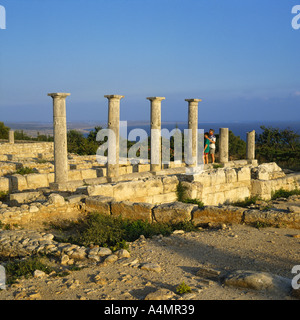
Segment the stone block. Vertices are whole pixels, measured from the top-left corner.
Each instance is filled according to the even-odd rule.
[[[69,170],[68,173],[68,177],[69,181],[80,180],[82,180],[82,176],[81,171],[83,170]]]
[[[207,207],[197,209],[192,212],[192,221],[195,225],[211,223],[241,223],[243,216],[243,214],[246,209],[227,206],[221,207],[209,206],[205,206]]]
[[[113,216],[120,216],[123,218],[134,220],[140,220],[152,222],[152,210],[154,206],[154,205],[147,203],[135,203],[127,201],[123,201],[119,202],[113,201],[111,204],[111,212]]]
[[[110,215],[111,213],[111,203],[114,199],[115,198],[104,196],[90,196],[92,197],[87,197],[85,200],[86,210],[90,212],[98,212],[102,214]]]
[[[237,181],[239,182],[246,181],[250,181],[251,179],[251,171],[250,166],[246,166],[244,167],[239,168],[235,169],[237,170]]]
[[[1,177],[0,180],[0,192],[8,192],[10,188],[10,185],[9,178]]]
[[[198,206],[191,204],[187,204],[179,202],[174,202],[172,203],[162,204],[157,206],[153,209],[154,217],[155,221],[159,222],[168,223],[173,222],[171,223],[176,223],[184,221],[190,221],[192,217],[191,214],[192,211],[198,208]]]
[[[113,185],[111,184],[101,184],[97,185],[89,186],[87,188],[88,195],[91,196],[101,195],[104,196],[113,197],[113,191],[114,193]]]
[[[16,174],[17,175],[12,175],[10,179],[11,179],[11,183],[12,191],[20,191],[28,189],[27,181],[26,177],[22,175]]]
[[[82,179],[88,179],[97,178],[97,171],[93,169],[88,169],[84,170],[81,170],[81,173]]]
[[[26,175],[27,183],[29,189],[34,189],[44,187],[49,187],[48,174],[33,174],[35,173]]]
[[[179,182],[177,176],[167,176],[162,178],[163,189],[163,193],[165,193],[176,192],[177,186]]]
[[[235,169],[233,168],[227,168],[223,171],[225,171],[226,180],[226,184],[227,183],[237,182],[237,173]]]
[[[39,192],[22,192],[20,193],[10,194],[10,205],[13,206],[18,206],[18,205],[34,201],[42,194]]]

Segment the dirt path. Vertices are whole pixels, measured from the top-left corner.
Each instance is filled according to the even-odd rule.
[[[300,230],[269,228],[258,229],[243,225],[233,225],[218,229],[205,229],[199,232],[183,233],[174,234],[169,237],[161,237],[157,236],[151,239],[140,239],[130,244],[130,251],[131,257],[127,259],[121,259],[111,264],[93,263],[78,271],[73,271],[68,275],[64,277],[45,276],[41,278],[24,279],[0,292],[0,300],[25,299],[64,300],[105,300],[144,300],[148,294],[163,288],[164,299],[206,300],[249,300],[294,299],[289,296],[265,292],[260,292],[248,289],[240,289],[222,285],[220,282],[202,278],[196,275],[201,266],[217,269],[223,272],[238,270],[264,271],[292,279],[294,275],[290,272],[294,265],[300,265]],[[137,261],[141,263],[157,263],[161,268],[160,272],[143,270],[135,265]],[[175,294],[176,288],[183,281],[192,288],[192,293],[187,294],[182,297]],[[133,267],[127,264],[133,261]]]

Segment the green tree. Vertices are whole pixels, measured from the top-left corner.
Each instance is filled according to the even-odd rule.
[[[8,139],[9,132],[10,128],[6,126],[5,126],[3,122],[0,122],[0,139]]]

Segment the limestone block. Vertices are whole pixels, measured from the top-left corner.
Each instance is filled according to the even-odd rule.
[[[227,206],[223,207],[207,206],[201,209],[200,208],[192,212],[192,222],[196,225],[210,223],[241,223],[243,216],[243,214],[246,209]]]
[[[245,200],[244,199],[251,196],[251,192],[250,192],[249,188],[245,187],[241,187],[239,188],[235,188],[230,190],[224,191],[224,194],[225,202],[229,202],[229,203],[233,202]]]
[[[226,179],[225,170],[221,168],[222,169],[218,169],[214,171],[213,170],[212,177],[212,185],[215,185],[222,184],[226,183]]]
[[[217,206],[223,204],[225,201],[225,196],[224,192],[220,191],[222,192],[205,193],[205,195],[203,192],[202,198],[198,199],[200,200],[206,205],[213,205]]]
[[[104,196],[91,196],[93,197],[88,197],[85,199],[86,209],[87,211],[91,212],[95,211],[103,214],[110,215],[111,213],[111,204],[110,204],[114,199],[115,198]]]
[[[11,179],[11,183],[12,191],[20,191],[28,189],[27,181],[26,177],[22,175],[16,174],[17,175],[12,175],[10,179]]]
[[[88,169],[84,170],[81,170],[81,173],[82,179],[88,179],[97,178],[97,171],[93,169]]]
[[[170,222],[175,223],[181,222],[184,221],[190,221],[192,217],[191,214],[192,211],[198,208],[199,207],[192,204],[187,204],[179,202],[175,202],[171,203],[163,204],[159,205],[153,209],[154,217],[157,222],[170,223]]]
[[[225,171],[226,180],[226,184],[227,183],[237,182],[237,173],[235,169],[233,168],[227,168],[223,171]]]
[[[8,192],[9,190],[9,179],[7,178],[1,177],[0,180],[0,193],[1,191],[4,192]]]
[[[177,186],[179,182],[177,176],[167,176],[162,178],[163,188],[163,193],[165,193],[176,192]]]
[[[204,187],[210,187],[212,184],[213,179],[212,178],[212,172],[210,171],[204,171],[204,172],[197,174],[191,176],[192,180],[192,181],[196,181],[201,182]]]
[[[270,181],[260,180],[252,180],[251,183],[251,193],[253,196],[257,196],[260,197],[265,200],[270,200],[271,198],[271,194],[272,190]]]
[[[41,194],[40,192],[22,192],[20,193],[10,194],[10,205],[15,206],[36,200]]]
[[[58,194],[54,193],[53,193],[51,194],[50,194],[48,198],[48,202],[51,204],[54,204],[56,206],[61,206],[65,205],[65,202],[64,197]]]
[[[149,179],[145,181],[144,182],[144,186],[146,186],[147,191],[147,195],[149,196],[153,195],[162,194],[164,191],[162,180],[159,178],[157,179]]]
[[[266,211],[266,212],[258,210],[246,210],[244,213],[244,223],[249,224],[260,222],[262,223],[266,223],[274,227],[281,226],[298,229],[300,229],[300,213],[291,213],[276,211]]]
[[[185,189],[185,198],[194,199],[201,199],[204,187],[202,183],[200,182],[195,181],[191,182],[182,182],[182,185]]]
[[[26,175],[27,183],[29,189],[34,189],[44,187],[48,187],[49,185],[48,178],[48,174],[33,174],[35,173]]]
[[[48,176],[49,185],[50,183],[54,183],[55,179],[55,174],[53,173],[48,173],[47,177]]]
[[[113,185],[109,184],[101,184],[97,185],[89,186],[87,188],[88,195],[91,196],[101,195],[104,196],[113,197],[113,191],[114,193]]]
[[[250,181],[251,179],[251,171],[250,166],[246,166],[236,169],[237,171],[237,179],[239,182],[244,181]]]
[[[71,181],[82,180],[82,177],[81,170],[69,170],[68,173],[68,180]]]
[[[171,192],[171,193],[162,194],[150,196],[149,197],[137,198],[136,201],[139,202],[141,201],[153,204],[157,204],[168,203],[177,201],[177,196],[175,192]]]
[[[113,216],[120,216],[123,218],[134,220],[152,221],[152,210],[154,206],[154,205],[147,203],[135,203],[127,201],[123,201],[119,202],[113,201],[111,204],[111,212]]]

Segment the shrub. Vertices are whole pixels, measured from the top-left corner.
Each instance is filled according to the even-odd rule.
[[[122,217],[114,217],[105,215],[98,213],[90,213],[86,220],[80,225],[74,226],[77,228],[77,232],[72,236],[66,239],[63,239],[63,241],[75,243],[79,245],[89,246],[90,245],[97,245],[110,248],[114,251],[123,248],[128,249],[127,241],[128,242],[136,241],[142,234],[147,238],[161,234],[164,236],[168,236],[175,230],[180,229],[186,231],[199,231],[191,221],[187,221],[174,224],[160,223],[152,223],[140,220],[133,221],[128,219],[122,219]]]
[[[242,201],[238,201],[231,204],[234,206],[243,207],[247,207],[251,205],[256,203],[256,201],[260,199],[259,198],[258,196],[254,196],[252,197],[246,197],[245,200]]]
[[[15,172],[17,174],[24,175],[28,174],[35,173],[34,169],[27,167],[23,167],[19,169]]]
[[[186,293],[190,293],[191,292],[191,288],[186,284],[185,285],[184,281],[176,288],[176,292],[181,295]]]
[[[300,195],[300,191],[299,189],[295,189],[290,191],[287,191],[282,188],[274,192],[272,192],[272,200],[275,200],[279,198],[288,198],[289,196],[296,195]]]
[[[24,260],[12,261],[7,263],[5,267],[6,274],[7,278],[7,283],[10,284],[14,283],[16,280],[23,276],[23,277],[27,278],[33,275],[34,270],[40,270],[48,274],[53,270],[52,268],[43,262],[42,262],[40,258],[36,257],[31,257]]]
[[[9,193],[8,192],[0,191],[0,201],[7,201],[8,199],[8,195]]]
[[[204,203],[201,201],[197,199],[192,199],[188,198],[184,200],[181,202],[187,203],[194,204],[198,205],[199,208],[203,208],[204,207]]]

